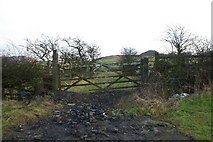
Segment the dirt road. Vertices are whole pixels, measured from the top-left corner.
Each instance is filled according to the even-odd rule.
[[[123,95],[128,95],[130,92],[123,91],[119,91],[108,93],[82,94],[67,92],[58,91],[51,95],[54,102],[62,102],[66,105],[63,109],[59,110],[55,110],[52,115],[45,119],[23,126],[17,128],[7,136],[3,140],[189,140],[192,139],[178,132],[175,126],[171,124],[164,122],[159,121],[154,119],[149,116],[114,116],[110,115],[110,113],[119,98]]]

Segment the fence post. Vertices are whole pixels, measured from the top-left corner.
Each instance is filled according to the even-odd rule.
[[[159,53],[155,52],[155,60],[154,65],[154,69],[157,73],[159,66]]]
[[[54,90],[58,90],[58,88],[60,87],[59,83],[60,85],[59,81],[60,82],[59,76],[59,72],[58,57],[57,50],[53,50],[53,66],[52,70],[53,76],[53,88]]]
[[[143,66],[144,62],[143,64],[143,59],[141,59],[140,64],[140,68],[141,80],[141,85],[143,82]]]
[[[143,58],[145,59],[141,59],[141,81],[146,82],[148,78],[148,58]]]

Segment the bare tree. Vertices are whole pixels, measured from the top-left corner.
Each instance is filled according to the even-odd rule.
[[[70,38],[64,38],[63,41],[65,41],[69,50],[63,53],[62,53],[64,57],[68,60],[72,60],[72,63],[85,64],[90,63],[94,63],[96,60],[100,55],[100,48],[96,45],[90,45],[85,42],[82,40],[78,38],[75,38],[73,39],[69,37]]]
[[[130,63],[135,61],[136,60],[136,56],[138,52],[137,52],[135,48],[128,47],[130,48],[122,48],[121,51],[121,56],[122,54],[121,61],[123,63]]]
[[[30,40],[32,39],[26,39],[26,45],[23,46],[26,47],[27,51],[31,52],[35,57],[43,61],[50,61],[52,58],[52,54],[50,53],[54,52],[52,51],[59,48],[59,38],[54,38],[44,35],[42,35],[40,39]]]
[[[122,64],[123,63],[129,63],[129,64],[136,61],[137,60],[136,56],[138,52],[137,52],[135,48],[134,48],[128,47],[130,48],[122,48],[121,51],[121,55],[122,55],[120,59],[120,63]],[[126,66],[122,66],[121,69],[123,73],[124,74],[128,75],[136,73],[136,68],[138,67],[131,65],[124,65]]]
[[[210,41],[211,40],[209,40],[206,38],[201,37],[197,37],[195,41],[194,39],[194,45],[193,43],[194,47],[194,50],[197,55],[201,55],[209,52],[212,51],[212,45]]]
[[[2,56],[12,57],[13,56],[29,56],[29,55],[25,49],[19,45],[15,44],[13,41],[9,41],[6,46],[5,48],[0,49],[1,55]]]
[[[206,38],[201,37],[197,37],[195,41],[194,42],[194,50],[195,54],[199,56],[199,58],[197,58],[197,61],[195,65],[194,64],[196,76],[195,81],[195,85],[197,88],[195,89],[203,89],[204,86],[211,85],[212,80],[211,76],[212,76],[212,57],[213,52],[211,41]]]
[[[88,46],[87,48],[87,52],[89,60],[89,61],[94,62],[97,60],[100,55],[100,48],[96,45],[93,44],[93,45]]]
[[[46,70],[49,74],[50,70],[51,62],[53,54],[53,50],[55,50],[59,49],[59,43],[60,39],[59,37],[55,38],[44,35],[41,35],[41,38],[33,40],[29,39],[26,39],[26,45],[22,46],[24,47],[28,50],[27,51],[31,53],[36,58],[43,61],[46,65],[47,64]]]
[[[78,38],[74,38],[68,37],[70,38],[65,38],[61,40],[64,41],[63,45],[63,52],[61,52],[61,56],[62,62],[66,64],[67,63],[70,65],[80,65],[93,64],[97,60],[100,55],[100,50],[98,46],[93,44],[94,45],[91,45]],[[86,76],[90,75],[89,76],[93,74],[92,70],[94,69],[94,66],[90,66],[88,67],[84,67],[80,68],[76,67],[72,67],[72,72],[78,73],[80,75]]]
[[[29,39],[26,39],[26,45],[24,45],[25,48],[37,58],[45,62],[47,62],[48,66],[50,66],[50,61],[52,58],[52,54],[53,50],[58,50],[59,52],[59,56],[61,57],[62,61],[68,62],[71,64],[84,64],[91,63],[95,62],[98,57],[99,57],[100,53],[99,47],[95,45],[90,45],[78,38],[63,38],[57,37],[55,38],[44,35],[42,35],[41,38],[33,40]]]
[[[191,34],[193,33],[191,33],[184,29],[186,28],[182,26],[176,26],[174,27],[169,27],[167,30],[165,36],[161,39],[164,41],[168,42],[171,46],[172,48],[172,53],[174,53],[173,49],[174,50],[175,48],[176,50],[177,55],[179,55],[185,52],[191,48],[193,46],[194,42],[193,42],[195,38],[196,37]]]

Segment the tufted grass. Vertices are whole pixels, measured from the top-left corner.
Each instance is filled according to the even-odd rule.
[[[183,133],[190,136],[196,140],[212,140],[212,120],[211,116],[213,111],[211,101],[212,103],[212,96],[208,93],[204,93],[202,94],[192,94],[188,97],[180,99],[171,98],[165,101],[165,100],[153,98],[145,99],[141,98],[136,94],[131,95],[122,97],[119,101],[117,105],[119,109],[115,109],[112,111],[112,115],[149,115],[157,118],[163,121],[167,121],[172,123],[177,126],[178,129]]]
[[[3,100],[2,107],[2,132],[3,136],[7,134],[13,129],[19,126],[19,125],[23,125],[31,122],[36,121],[45,117],[50,114],[55,109],[61,108],[63,106],[60,104],[55,104],[52,102],[50,100],[48,96],[44,97],[38,97],[31,101],[32,102],[28,105],[26,105],[23,101],[11,100]]]

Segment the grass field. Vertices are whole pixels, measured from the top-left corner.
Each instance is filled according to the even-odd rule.
[[[97,63],[103,64],[107,64],[118,63],[120,60],[120,56],[115,56],[117,55],[114,56],[106,57],[98,60]]]

